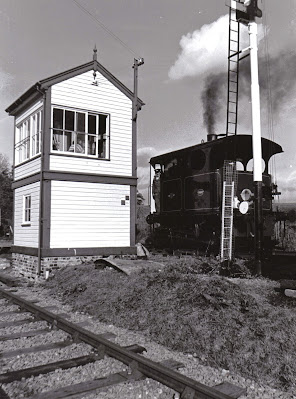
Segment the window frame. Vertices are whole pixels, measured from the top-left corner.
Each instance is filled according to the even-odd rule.
[[[29,226],[31,225],[32,217],[32,198],[31,194],[24,194],[23,197],[23,205],[22,222],[22,226]]]
[[[110,136],[111,116],[109,113],[86,110],[56,105],[52,105],[51,116],[51,146],[50,151],[52,154],[56,154],[69,156],[82,157],[100,160],[110,160]],[[65,129],[66,119],[66,111],[74,113],[74,130]],[[54,127],[54,110],[63,110],[62,123],[63,127]],[[96,133],[89,132],[89,116],[96,116]],[[103,140],[100,140],[100,116],[105,117],[106,119],[105,128],[106,126],[105,132],[103,135]],[[78,137],[84,134],[84,140],[81,141],[84,143],[84,152],[76,151]],[[78,118],[79,114],[84,115],[84,131],[77,130]],[[95,141],[95,154],[89,154],[89,146]],[[65,147],[65,142],[67,141],[66,134],[71,133],[70,146],[66,144],[67,150]],[[62,141],[56,139],[55,134],[62,134]],[[99,149],[103,145],[103,156],[100,156]],[[62,149],[57,149],[53,146],[58,146],[62,144]],[[91,138],[96,137],[93,142]],[[70,147],[74,147],[70,151],[69,150]],[[55,130],[59,132],[55,133]]]
[[[23,163],[40,155],[41,153],[43,111],[41,107],[37,111],[35,111],[27,117],[18,123],[15,128],[15,142],[14,146],[15,162],[15,167]]]

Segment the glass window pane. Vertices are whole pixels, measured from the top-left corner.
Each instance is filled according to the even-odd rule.
[[[97,126],[96,128],[97,123],[97,119],[96,115],[88,115],[88,133],[96,134],[97,132]]]
[[[38,154],[41,150],[40,145],[41,127],[41,112],[38,112],[37,115],[37,129],[36,146],[36,150]]]
[[[64,114],[62,109],[53,108],[53,127],[56,128],[63,129],[63,114]]]
[[[75,148],[75,152],[80,153],[85,153],[85,134],[79,134],[78,132],[77,137],[77,143]]]
[[[91,155],[96,155],[96,152],[97,140],[96,136],[90,135],[88,135],[88,154]]]
[[[63,151],[63,134],[62,130],[54,130],[53,133],[53,150]]]
[[[26,158],[29,158],[30,156],[30,121],[29,119],[26,123]]]
[[[72,111],[67,111],[66,109],[65,114],[65,130],[70,130],[74,131],[74,112]]]
[[[72,143],[74,146],[74,133],[68,132],[64,132],[64,144],[63,151],[72,151],[74,150],[70,150]]]
[[[99,115],[99,139],[98,156],[102,158],[106,157],[106,132],[107,120],[107,116],[105,115]]]
[[[77,123],[76,127],[76,131],[83,132],[85,132],[85,114],[83,113],[78,113],[77,111],[76,116],[77,120],[76,123]]]

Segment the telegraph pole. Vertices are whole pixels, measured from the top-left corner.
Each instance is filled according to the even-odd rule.
[[[144,59],[142,58],[136,59],[135,57],[133,66],[134,72],[134,92],[132,108],[132,176],[137,178],[137,114],[139,109],[138,106],[138,67],[144,64]],[[137,204],[137,186],[132,188],[134,192],[132,196],[131,192],[131,199],[134,203],[132,207],[131,211],[134,216],[134,222],[131,223],[135,226],[130,228],[134,228],[133,235],[135,241],[136,233],[136,226]]]

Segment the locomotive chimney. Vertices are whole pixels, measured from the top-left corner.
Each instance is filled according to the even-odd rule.
[[[207,136],[207,141],[213,141],[217,139],[217,134],[213,133],[208,133]]]

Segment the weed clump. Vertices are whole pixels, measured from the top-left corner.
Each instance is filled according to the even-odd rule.
[[[128,276],[109,270],[96,270],[93,265],[84,265],[74,270],[70,267],[60,270],[52,280],[47,282],[46,286],[77,310],[87,312],[98,317],[103,322],[142,332],[156,341],[172,349],[195,354],[204,364],[231,370],[267,383],[281,389],[290,388],[296,383],[292,380],[296,370],[296,361],[294,355],[296,348],[296,311],[285,306],[284,302],[274,307],[274,288],[276,283],[265,279],[230,279],[217,274],[217,261],[201,258],[184,259],[180,259],[170,263],[162,270],[143,270]]]

